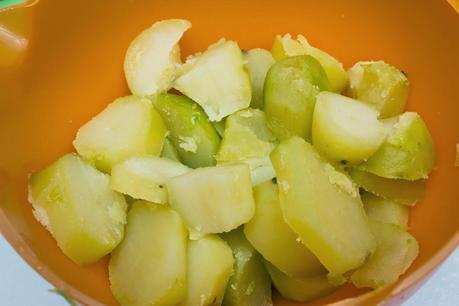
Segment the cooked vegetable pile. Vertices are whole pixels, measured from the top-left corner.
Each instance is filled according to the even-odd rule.
[[[379,288],[396,282],[418,256],[418,242],[408,231],[409,208],[423,198],[426,180],[434,165],[434,144],[423,119],[416,112],[404,112],[408,96],[409,81],[403,72],[382,61],[359,62],[347,71],[339,61],[327,53],[314,47],[300,34],[295,40],[289,34],[276,37],[271,52],[261,49],[242,51],[236,42],[223,39],[181,63],[179,40],[192,25],[186,20],[171,19],[158,22],[135,38],[125,54],[125,75],[132,95],[119,98],[79,129],[73,144],[77,152],[65,155],[43,170],[30,176],[29,195],[36,217],[51,233],[64,253],[78,265],[92,264],[111,252],[109,272],[112,293],[123,306],[159,305],[255,305],[271,305],[271,283],[286,298],[302,302],[327,295],[348,281],[359,287]]]

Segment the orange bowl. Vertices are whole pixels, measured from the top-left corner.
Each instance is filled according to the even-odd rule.
[[[397,284],[378,291],[358,290],[349,285],[341,288],[331,295],[308,304],[373,305],[383,300],[396,305],[408,297],[438,266],[459,243],[459,168],[454,168],[455,145],[459,140],[459,16],[446,1],[391,0],[317,1],[292,0],[274,1],[211,1],[130,0],[106,1],[81,0],[75,1],[41,0],[33,5],[0,12],[0,231],[27,262],[54,285],[67,291],[73,297],[86,305],[118,305],[109,291],[106,259],[87,267],[77,266],[62,254],[48,232],[34,220],[27,199],[27,175],[45,166],[61,155],[73,149],[71,143],[78,128],[115,98],[128,94],[122,68],[124,53],[131,40],[142,30],[158,20],[169,18],[187,18],[194,25],[181,42],[184,56],[202,50],[222,37],[236,40],[244,50],[256,47],[270,48],[274,35],[289,32],[293,34],[302,33],[314,44],[336,56],[347,68],[357,61],[382,59],[404,70],[412,81],[408,109],[418,111],[425,119],[434,137],[437,153],[436,167],[428,183],[427,196],[411,212],[410,230],[420,242],[421,252],[413,265]],[[276,305],[294,305],[275,296]]]

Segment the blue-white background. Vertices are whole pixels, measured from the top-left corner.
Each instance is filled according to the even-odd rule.
[[[66,302],[58,295],[49,292],[53,287],[42,278],[23,261],[0,234],[0,306],[67,306]],[[457,249],[424,286],[403,305],[405,306],[459,306],[459,249]]]

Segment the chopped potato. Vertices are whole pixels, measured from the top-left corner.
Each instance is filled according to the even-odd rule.
[[[253,108],[263,109],[263,91],[265,79],[267,73],[269,69],[275,62],[273,57],[270,52],[264,49],[256,48],[243,53],[244,57],[247,62],[247,66],[251,78],[252,88],[252,98],[250,106]]]
[[[435,159],[435,154],[433,140],[422,118],[417,113],[411,112],[407,112],[395,118],[395,122],[389,130],[388,136],[376,153],[371,156],[367,161],[360,165],[359,169],[369,172],[382,177],[411,180],[411,181],[428,178],[428,175],[434,167]]]
[[[169,19],[154,23],[151,27],[147,29],[140,34],[133,40],[126,53],[124,65],[125,74],[128,85],[133,94],[139,96],[148,96],[153,95],[171,88],[176,75],[177,66],[181,65],[180,54],[180,48],[178,43],[185,31],[191,27],[190,21],[179,19]]]
[[[330,165],[324,162],[312,146],[298,137],[292,137],[279,145],[270,156],[277,174],[277,181],[279,186],[280,204],[286,222],[299,236],[301,240],[317,257],[330,273],[337,274],[342,274],[359,267],[374,250],[375,242],[370,230],[365,212],[357,190],[351,181],[342,173],[337,171]]]
[[[244,66],[244,60],[240,49],[237,42],[221,40],[212,45],[203,53],[189,59],[183,67],[180,75],[176,80],[173,87],[200,104],[211,121],[219,121],[225,117],[239,110],[246,108],[250,105],[251,97],[251,84],[249,75]]]
[[[81,127],[78,132],[73,144],[78,153],[84,158],[92,162],[98,169],[109,173],[113,165],[122,161],[131,156],[141,154],[149,154],[159,156],[166,136],[167,130],[161,117],[153,107],[150,100],[133,96],[128,96],[117,99],[91,120]]]
[[[51,233],[56,240],[58,245],[67,256],[75,262],[82,265],[94,263],[114,249],[123,238],[127,205],[123,196],[109,188],[109,176],[98,171],[75,154],[67,154],[62,157],[46,168],[31,175],[29,182],[29,199],[34,209],[33,213],[37,220],[43,224]]]
[[[351,277],[351,281],[359,288],[363,287],[380,288],[391,284],[397,281],[400,276],[409,268],[414,260],[417,256],[419,251],[419,246],[417,240],[411,235],[396,225],[372,221],[370,225],[377,244],[376,250],[364,265],[356,270]]]
[[[254,217],[244,227],[244,232],[247,238],[257,251],[267,260],[283,272],[291,276],[301,277],[321,274],[325,274],[326,270],[316,257],[301,241],[297,234],[288,226],[283,217],[279,202],[279,197],[278,186],[272,182],[269,181],[254,187],[254,195],[256,207]]]
[[[368,218],[371,220],[387,223],[398,225],[400,227],[405,230],[407,229],[409,215],[409,211],[408,207],[404,205],[398,204],[390,200],[384,199],[368,193],[365,193],[362,198]]]
[[[191,169],[179,163],[168,159],[145,155],[132,157],[120,163],[115,165],[112,169],[110,184],[111,188],[121,193],[126,194],[136,199],[140,199],[161,204],[168,203],[166,184],[170,178],[189,172]]]
[[[142,306],[146,305],[159,306],[175,305],[185,299],[187,284],[187,252],[186,248],[187,242],[187,232],[178,214],[172,210],[164,206],[142,201],[134,202],[128,214],[128,221],[125,238],[112,255],[109,264],[109,275],[112,293],[122,306]]]
[[[403,72],[392,66],[382,61],[366,61],[357,63],[348,71],[350,82],[350,95],[354,98],[373,105],[380,113],[380,118],[386,118],[398,115],[402,113],[405,107],[408,97],[409,81]]]
[[[220,238],[215,235],[208,235],[196,241],[189,241],[188,246],[188,252],[187,273],[188,285],[186,297],[181,303],[178,303],[179,306],[206,306],[221,305],[227,284],[233,272],[233,265],[234,261],[231,248]]]
[[[182,175],[171,178],[167,184],[169,199],[169,203],[172,208],[179,212],[187,225],[193,238],[197,238],[206,234],[228,232],[249,221],[252,217],[254,213],[254,202],[252,192],[249,167],[244,164],[235,164],[213,167],[196,169]]]

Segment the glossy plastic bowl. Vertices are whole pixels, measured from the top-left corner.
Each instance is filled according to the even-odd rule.
[[[57,287],[62,288],[78,301],[88,305],[117,305],[109,290],[106,260],[87,267],[78,267],[63,255],[50,235],[33,218],[27,199],[27,174],[42,168],[72,148],[71,143],[78,128],[115,98],[128,93],[122,69],[123,57],[129,42],[142,30],[158,20],[175,17],[188,19],[194,24],[181,43],[184,56],[202,50],[222,37],[237,40],[244,49],[259,47],[270,48],[275,34],[289,32],[293,34],[302,33],[314,44],[328,51],[349,67],[358,60],[384,60],[406,71],[412,84],[408,109],[418,111],[425,119],[434,137],[437,151],[436,167],[429,181],[426,198],[411,211],[410,230],[420,242],[421,253],[413,265],[397,284],[379,291],[358,290],[349,285],[339,289],[334,294],[309,304],[373,305],[384,299],[388,303],[398,304],[409,296],[438,266],[459,243],[459,168],[454,168],[455,145],[459,137],[459,16],[447,2],[438,0],[320,1],[289,0],[275,1],[212,1],[131,0],[107,1],[81,0],[75,1],[41,0],[27,7],[3,11],[0,16],[0,229],[5,237],[31,266]],[[294,305],[276,296],[276,305]]]

